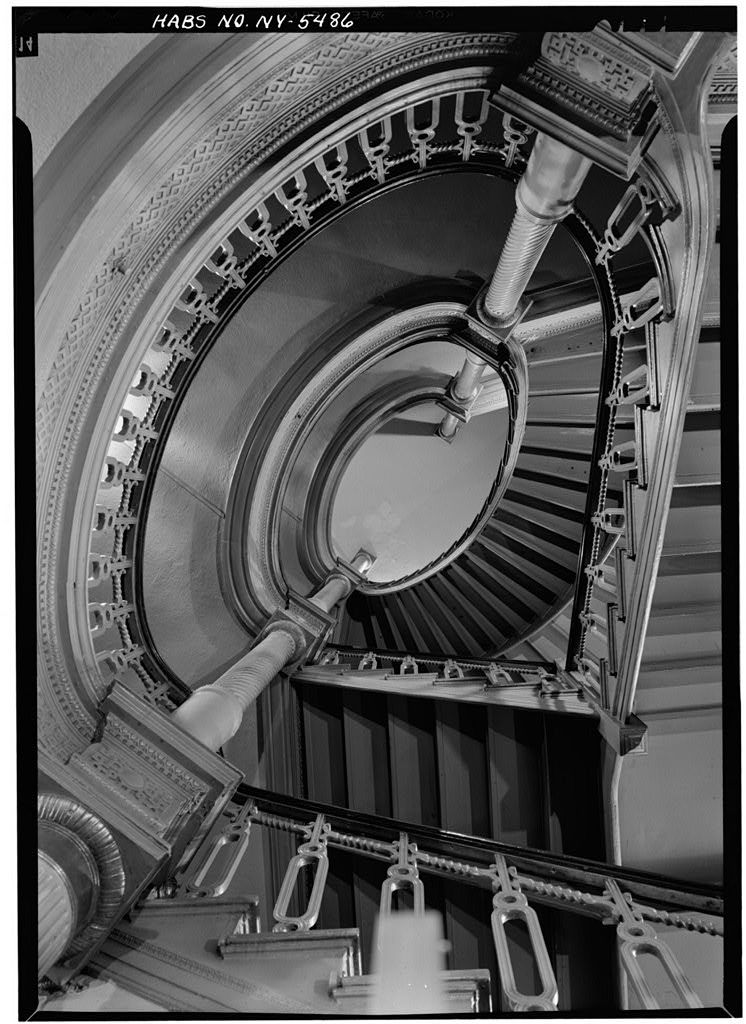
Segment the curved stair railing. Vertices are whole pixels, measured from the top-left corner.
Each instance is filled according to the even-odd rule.
[[[382,894],[382,913],[413,913],[404,909],[391,910],[387,896],[393,880],[417,888],[423,909],[428,904],[428,889],[440,878],[474,890],[475,899],[485,902],[484,927],[494,942],[497,976],[482,968],[443,971],[441,978],[453,1012],[573,1010],[569,989],[557,981],[558,958],[544,936],[536,909],[549,908],[562,915],[589,917],[604,934],[613,926],[620,963],[632,993],[646,1011],[672,1006],[643,955],[657,961],[682,1008],[697,1009],[703,1006],[665,936],[672,928],[698,933],[704,942],[723,936],[723,898],[718,887],[684,885],[676,880],[605,863],[554,854],[348,810],[242,785],[198,857],[160,882],[132,914],[131,921],[120,923],[92,962],[96,972],[138,992],[138,979],[118,958],[118,951],[137,941],[147,957],[153,924],[198,910],[204,921],[223,928],[214,938],[225,967],[268,952],[280,960],[302,942],[306,957],[327,956],[331,936],[344,936],[345,953],[325,989],[336,1010],[366,1013],[371,990],[369,950],[362,950],[354,911],[351,918],[327,912],[327,925],[318,926],[330,865],[368,858]],[[274,910],[263,912],[258,896],[247,896],[235,884],[249,847],[260,842],[256,829],[270,838],[284,834],[291,838],[288,861],[277,860],[277,875],[270,884],[279,894]],[[148,994],[169,1007],[181,996],[186,980],[170,971]],[[290,898],[301,863],[312,866],[314,880],[310,888]],[[526,928],[531,939],[521,955],[507,924],[511,920]],[[539,992],[529,979],[540,977]],[[295,990],[284,993],[297,999],[302,996]],[[216,857],[227,845],[228,857]]]

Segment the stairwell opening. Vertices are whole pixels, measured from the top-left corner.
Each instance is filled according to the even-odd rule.
[[[371,583],[387,584],[416,573],[439,561],[468,530],[489,497],[490,490],[505,449],[509,420],[506,391],[497,371],[489,367],[469,417],[450,443],[438,436],[437,429],[445,414],[442,404],[427,397],[395,410],[366,436],[344,464],[342,472],[332,479],[330,527],[332,551],[349,562],[361,547],[377,556],[368,578]],[[394,365],[405,358],[410,365],[420,364],[415,379],[441,373],[446,383],[463,359],[463,349],[458,345],[436,342],[417,345],[380,363],[382,373],[396,373]]]

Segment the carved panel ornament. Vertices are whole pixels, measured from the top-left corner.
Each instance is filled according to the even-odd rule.
[[[535,127],[565,141],[606,169],[630,180],[658,126],[656,115],[658,107],[653,86],[654,67],[627,40],[602,23],[588,33],[550,32],[543,37],[540,55],[511,82],[500,86],[498,97],[516,117],[532,121]]]
[[[712,80],[708,97],[708,102],[711,107],[730,105],[735,106],[737,102],[737,43],[734,41],[721,58],[715,70]]]
[[[113,714],[108,713],[101,740],[88,746],[85,750],[72,756],[69,763],[71,769],[102,786],[126,805],[136,820],[140,819],[158,836],[172,835],[179,824],[206,800],[209,790],[208,784],[199,779],[139,735]]]
[[[556,32],[545,34],[540,51],[550,64],[572,74],[607,93],[611,97],[631,107],[636,102],[650,85],[649,74],[645,74],[615,54],[597,44],[592,35]]]

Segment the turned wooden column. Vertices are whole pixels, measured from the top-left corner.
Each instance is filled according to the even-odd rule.
[[[540,132],[531,152],[525,171],[518,183],[515,196],[516,210],[496,268],[483,300],[478,303],[480,317],[489,327],[511,327],[518,318],[521,298],[557,224],[568,214],[592,164],[590,160],[569,147]],[[450,386],[451,397],[466,408],[476,394],[486,362],[468,352],[463,367]],[[438,428],[438,435],[449,442],[460,428],[460,420],[452,413],[447,413]]]
[[[568,214],[592,164],[590,160],[564,144],[540,132],[531,152],[526,169],[518,184],[515,195],[516,209],[509,233],[484,301],[484,308],[490,320],[507,325],[516,314],[520,300],[558,222]]]
[[[306,647],[306,639],[302,630],[291,622],[277,622],[265,637],[216,681],[198,689],[173,713],[172,718],[188,733],[214,751],[220,749],[238,730],[245,712],[283,668],[302,657]],[[351,593],[355,585],[343,572],[334,572],[310,601],[327,613]],[[350,565],[358,573],[364,573],[373,565],[374,557],[361,550]]]

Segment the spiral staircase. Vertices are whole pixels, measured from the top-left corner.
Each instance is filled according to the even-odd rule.
[[[527,356],[529,381],[527,420],[518,458],[509,486],[492,516],[465,553],[421,583],[383,598],[358,593],[349,600],[339,634],[348,643],[384,649],[417,652],[437,651],[482,657],[506,654],[522,638],[535,634],[567,604],[574,590],[586,511],[589,472],[592,459],[604,343],[596,322],[588,326],[573,324],[573,301],[579,307],[593,295],[586,280],[567,282],[533,294],[535,320],[525,321],[518,333]],[[625,346],[624,373],[635,368],[643,360],[639,335],[630,335]],[[624,277],[630,293],[645,280],[646,266],[630,267]],[[550,312],[559,294],[566,304],[560,316]],[[622,496],[620,488],[608,490],[610,503],[619,504]],[[619,425],[620,437],[632,428],[631,418]],[[565,660],[567,650],[557,650],[548,660]]]
[[[154,44],[121,94],[114,88],[90,114],[92,150],[106,102],[122,103],[132,116],[132,144],[143,178],[101,166],[111,221],[104,238],[93,201],[56,192],[46,167],[39,178],[39,217],[52,239],[64,237],[59,211],[69,200],[79,229],[54,268],[48,250],[40,256],[37,331],[42,340],[39,412],[40,742],[47,779],[62,765],[71,786],[124,788],[133,807],[131,775],[111,767],[123,743],[117,717],[150,730],[144,750],[179,750],[191,773],[198,758],[171,716],[280,624],[313,639],[304,658],[289,660],[218,753],[205,754],[212,803],[196,813],[192,795],[159,833],[157,856],[127,898],[144,915],[184,882],[196,850],[237,846],[257,787],[296,809],[376,817],[388,827],[521,848],[581,873],[602,862],[674,876],[671,887],[700,886],[654,919],[670,925],[673,906],[719,908],[718,765],[710,747],[721,705],[719,292],[700,288],[717,236],[709,223],[711,156],[682,94],[689,73],[699,86],[723,41],[705,39],[678,54],[668,41],[631,40],[641,96],[609,100],[607,134],[553,100],[535,113],[552,47],[537,35],[506,33],[377,37],[375,33],[320,45],[283,37],[267,43],[266,66],[245,61],[244,42],[193,43],[194,82],[170,83]],[[334,530],[336,497],[372,436],[384,443],[407,495],[436,481],[400,471],[414,438],[442,454],[443,486],[463,500],[447,540],[401,572],[357,571]],[[517,189],[538,136],[555,134],[572,123],[572,143],[595,159],[569,214],[558,222],[510,323],[480,319],[484,295],[512,230]],[[563,1006],[592,1011],[622,1004],[614,930],[563,910],[549,872],[536,908]],[[451,973],[488,967],[494,988],[513,1008],[484,893],[441,871],[426,880],[427,905],[442,911]],[[381,866],[357,853],[331,863],[318,921],[325,934],[359,929],[358,968],[370,970]],[[671,797],[671,768],[686,757],[686,742],[701,743],[706,778],[696,799],[707,825],[683,828],[691,848],[670,868],[684,793]],[[275,832],[248,859],[266,920],[293,849],[285,832],[305,829],[259,808]],[[509,941],[518,990],[542,998],[534,944],[516,927]],[[139,77],[159,79],[169,102],[150,113],[160,128],[143,139],[135,117]],[[455,484],[497,408],[494,450],[480,466],[480,489]],[[486,363],[482,391],[460,406],[454,384],[464,355]],[[335,616],[312,599],[336,572],[354,589]],[[137,915],[131,932],[97,951],[95,968],[118,978],[116,943],[138,946]],[[95,269],[82,299],[61,283],[85,265]],[[284,908],[293,922],[315,887],[306,878]],[[432,427],[442,412],[460,419],[451,445]],[[422,512],[422,533],[445,516],[435,501]],[[593,45],[616,52],[614,32],[600,25]],[[158,819],[157,802],[137,820],[146,833]],[[671,924],[713,934],[714,924]],[[376,559],[375,543],[361,535],[361,548]],[[345,1012],[341,981],[332,1010]]]

